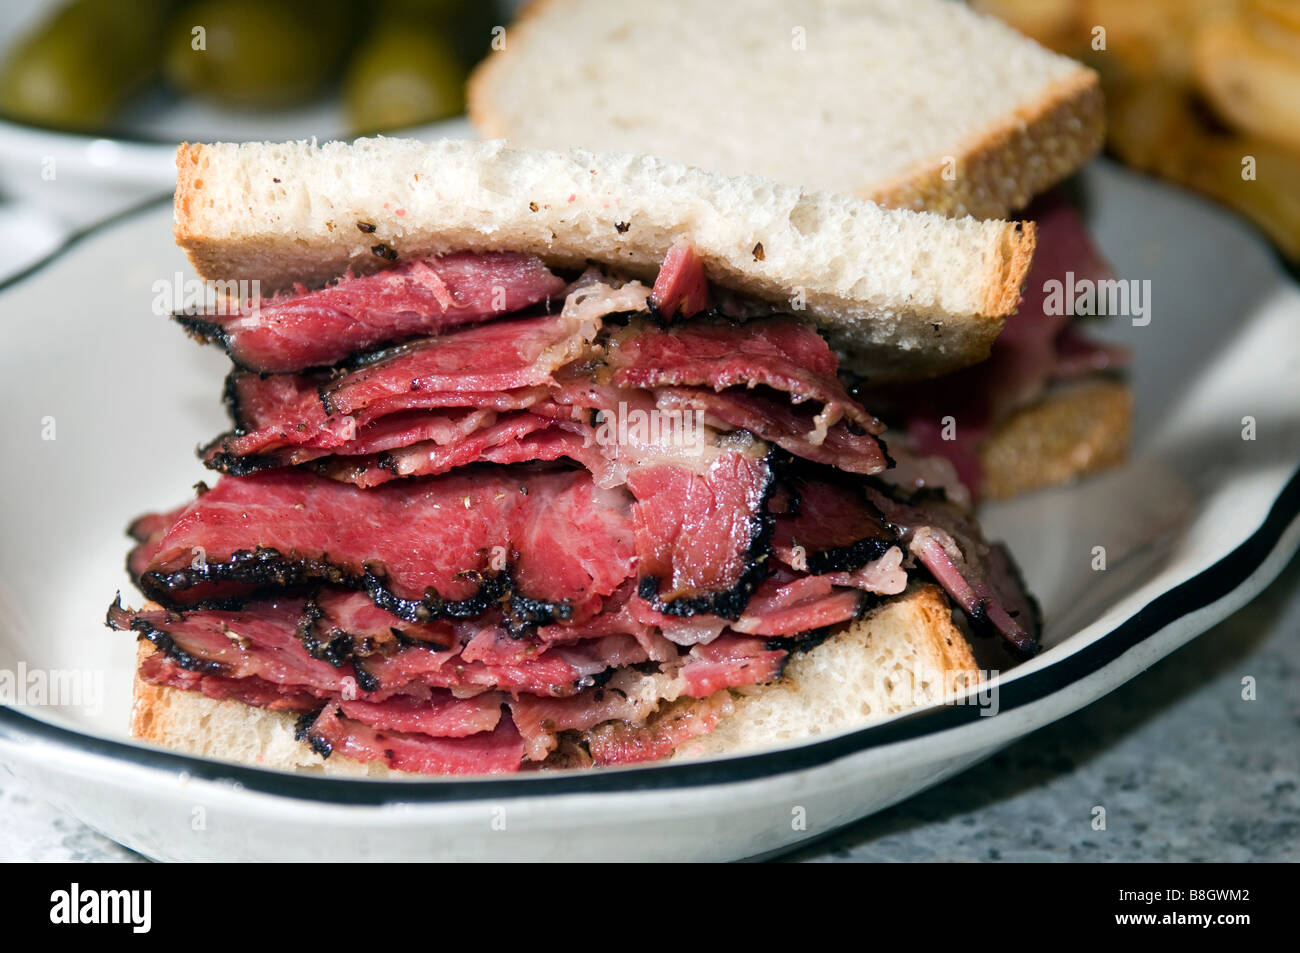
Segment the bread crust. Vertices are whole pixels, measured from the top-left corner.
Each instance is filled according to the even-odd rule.
[[[983,498],[1003,499],[1046,487],[1065,483],[1084,475],[1118,465],[1126,458],[1132,430],[1133,393],[1127,382],[1109,378],[1096,378],[1057,388],[1036,403],[1009,416],[980,446],[980,458],[984,473]]]
[[[987,289],[988,295],[985,306],[989,313],[1009,315],[1016,310],[1037,243],[1037,224],[1031,221],[1017,222],[1014,232],[1004,234],[1004,241],[998,251],[1000,261],[996,269],[999,279],[989,282]]]
[[[168,737],[161,716],[165,702],[163,694],[165,687],[156,685],[145,680],[139,674],[140,665],[157,650],[146,640],[140,638],[137,643],[136,660],[136,670],[133,680],[133,699],[130,722],[130,730],[133,737],[166,746]]]
[[[948,156],[922,161],[890,183],[864,185],[856,194],[882,205],[932,211],[954,217],[969,214],[979,218],[1003,218],[1025,207],[1030,200],[1073,173],[1101,150],[1105,134],[1105,112],[1099,77],[1093,70],[1081,66],[1077,72],[1047,87],[1036,101],[954,150],[951,174]]]
[[[215,700],[196,692],[156,685],[143,680],[136,671],[130,733],[139,740],[203,757],[240,762],[267,768],[375,778],[417,778],[423,776],[363,763],[336,754],[325,760],[291,737],[296,719],[292,713],[261,710],[231,699]],[[942,590],[931,584],[912,584],[904,594],[887,600],[865,617],[847,625],[820,646],[805,653],[814,663],[817,653],[871,651],[872,639],[909,640],[925,671],[941,672],[965,685],[975,684],[981,675],[968,640],[952,620],[952,608]],[[722,719],[717,730],[718,739],[734,738],[735,751],[750,748],[761,735],[762,727],[748,723],[747,701],[769,690],[802,692],[788,712],[793,719],[807,714],[798,708],[819,686],[799,684],[801,669],[815,667],[797,657],[792,659],[781,679],[750,694],[737,694],[734,712]],[[676,756],[724,755],[732,752],[717,740],[685,746]],[[137,667],[157,650],[143,638],[137,648]],[[858,727],[819,719],[818,732]],[[229,745],[227,739],[238,732],[239,751]],[[881,709],[880,717],[896,712]]]
[[[177,173],[174,201],[174,224],[173,233],[176,243],[184,249],[202,239],[195,226],[197,215],[196,205],[203,188],[201,176],[201,158],[204,154],[202,144],[183,143],[178,146],[175,161]]]

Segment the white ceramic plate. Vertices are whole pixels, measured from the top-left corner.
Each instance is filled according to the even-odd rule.
[[[94,230],[56,259],[0,291],[0,371],[6,411],[0,458],[0,671],[84,673],[84,688],[102,678],[101,704],[0,707],[0,761],[87,824],[155,859],[731,859],[772,853],[882,809],[971,765],[1004,744],[1094,701],[1240,606],[1273,578],[1300,540],[1300,291],[1257,236],[1225,212],[1100,162],[1083,176],[1091,227],[1123,276],[1152,281],[1151,324],[1111,319],[1105,334],[1134,348],[1138,432],[1129,465],[1078,486],[1041,493],[986,511],[989,532],[1007,539],[1047,612],[1046,651],[997,682],[999,714],[988,718],[972,705],[942,706],[806,745],[717,761],[503,779],[379,782],[334,780],[220,764],[134,744],[125,734],[133,642],[102,627],[105,608],[118,588],[127,591],[122,528],[132,515],[179,501],[204,473],[191,451],[225,425],[218,400],[226,359],[192,343],[153,308],[153,282],[189,272],[170,238],[170,208],[156,204]],[[1098,545],[1106,548],[1106,571],[1091,568]],[[1242,439],[1245,417],[1255,420],[1256,440]]]

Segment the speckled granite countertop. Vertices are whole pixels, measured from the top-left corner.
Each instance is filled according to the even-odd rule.
[[[963,774],[904,803],[789,855],[803,861],[988,860],[1027,861],[1213,861],[1300,860],[1300,557],[1251,605],[1087,709],[1033,734]],[[17,780],[0,767],[0,861],[122,861],[140,858],[31,796]],[[1242,679],[1255,679],[1256,701],[1242,700]],[[1093,830],[1093,808],[1106,808],[1106,830]]]

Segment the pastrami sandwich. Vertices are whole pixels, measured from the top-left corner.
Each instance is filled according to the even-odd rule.
[[[226,349],[234,365],[224,388],[232,427],[199,449],[215,478],[186,504],[136,520],[128,568],[147,601],[135,610],[115,601],[108,623],[140,637],[132,728],[137,737],[214,758],[349,774],[448,774],[632,763],[783,744],[955,696],[984,678],[987,660],[1021,659],[1037,650],[1039,614],[1006,550],[987,541],[969,510],[896,468],[879,420],[849,392],[837,355],[845,353],[879,379],[904,381],[979,361],[1016,303],[1034,248],[1034,226],[884,209],[852,198],[705,172],[647,157],[507,150],[500,142],[186,145],[179,150],[175,237],[206,280],[259,283],[261,297],[209,313],[176,315],[191,335]]]
[[[1005,497],[1073,478],[1123,461],[1130,437],[1132,404],[1123,351],[1094,342],[1068,301],[1054,299],[1051,287],[1100,287],[1113,278],[1068,200],[1055,187],[1098,152],[1105,136],[1102,97],[1096,73],[954,0],[729,0],[612,4],[597,0],[551,0],[528,6],[508,30],[509,42],[482,62],[470,84],[469,113],[480,133],[522,147],[649,153],[726,174],[756,174],[786,183],[858,195],[884,205],[987,218],[1023,217],[1039,221],[1038,250],[1020,305],[992,346],[990,361],[941,384],[894,393],[874,388],[881,378],[846,353],[845,369],[866,373],[873,390],[862,397],[890,424],[891,446],[945,459],[953,466],[930,466],[930,479],[978,497]],[[651,63],[655,70],[629,69],[627,63]]]

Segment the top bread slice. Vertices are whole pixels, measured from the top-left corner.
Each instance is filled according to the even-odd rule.
[[[858,195],[886,205],[989,218],[1003,217],[1075,170],[1101,148],[1105,115],[1097,74],[1077,62],[1048,51],[1000,22],[952,0],[661,0],[650,3],[608,3],[601,0],[537,0],[506,31],[504,48],[489,54],[471,79],[469,117],[484,136],[508,138],[514,146],[650,153],[728,174],[753,173],[781,181]]]
[[[321,283],[350,269],[360,273],[414,258],[463,250],[510,250],[538,254],[553,265],[579,267],[592,260],[639,277],[652,277],[672,244],[684,237],[692,243],[712,282],[815,319],[860,372],[880,381],[932,376],[982,360],[1018,300],[1034,247],[1033,225],[888,209],[848,196],[790,186],[751,176],[729,177],[644,155],[512,150],[499,141],[415,141],[379,138],[346,143],[183,144],[178,151],[174,234],[202,277],[214,280],[259,280],[264,295],[298,282]]]

